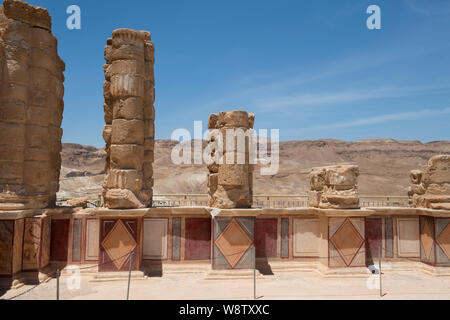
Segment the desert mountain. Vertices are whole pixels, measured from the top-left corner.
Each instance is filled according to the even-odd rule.
[[[275,195],[284,194],[305,194],[309,189],[309,180],[308,175],[311,167],[343,163],[357,164],[361,168],[358,187],[361,195],[406,195],[406,191],[409,185],[409,171],[418,168],[426,163],[431,156],[450,152],[450,141],[439,141],[424,143],[417,141],[399,141],[391,139],[374,139],[349,142],[337,140],[292,141],[280,142],[280,163],[279,172],[272,176],[261,176],[259,166],[255,167],[254,182],[254,193]],[[75,197],[87,195],[97,198],[101,191],[101,186],[104,176],[104,163],[105,151],[91,146],[85,146],[69,143],[64,143],[62,153],[62,165],[59,197]],[[171,149],[179,142],[168,140],[157,140],[155,144],[154,183],[154,194],[199,193],[207,193],[206,179],[208,170],[205,165],[174,165],[171,160]]]

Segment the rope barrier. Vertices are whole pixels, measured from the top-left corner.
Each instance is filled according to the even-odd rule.
[[[111,263],[118,260],[130,255],[131,256],[134,252],[134,248],[133,250],[113,260],[106,262],[98,264],[92,266],[82,267],[80,268],[79,266],[78,270],[84,270],[94,268]],[[39,283],[30,288],[23,292],[12,297],[7,299],[8,300],[12,300],[25,294],[30,292],[34,289],[40,285],[40,283]]]

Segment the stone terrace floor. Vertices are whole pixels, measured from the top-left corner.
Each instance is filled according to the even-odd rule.
[[[308,272],[296,273],[291,272],[267,276],[262,279],[257,279],[257,296],[262,299],[380,299],[379,290],[367,288],[367,278],[324,278],[317,274]],[[153,277],[145,279],[131,279],[130,299],[171,299],[175,300],[180,299],[253,299],[253,279],[227,280],[204,280],[204,274],[171,274],[160,277]],[[420,272],[406,272],[398,273],[390,272],[383,276],[383,285],[384,295],[383,299],[450,299],[450,277],[433,277]],[[123,280],[104,282],[91,282],[92,276],[83,275],[80,290],[67,290],[67,277],[60,277],[60,299],[89,300],[95,300],[126,299],[127,280]],[[56,296],[56,279],[49,280],[15,299],[31,299],[54,300]],[[28,290],[33,287],[28,285],[15,290],[0,293],[0,299],[8,299]]]

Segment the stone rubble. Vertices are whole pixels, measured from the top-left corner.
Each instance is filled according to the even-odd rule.
[[[450,155],[438,155],[431,158],[426,165],[419,170],[412,170],[410,174],[411,183],[412,183],[408,190],[409,203],[413,207],[420,208],[439,209],[450,210]]]
[[[312,207],[327,209],[355,209],[359,208],[359,197],[357,187],[357,178],[359,175],[359,167],[356,165],[336,165],[334,166],[316,167],[311,169],[310,178],[309,206]]]

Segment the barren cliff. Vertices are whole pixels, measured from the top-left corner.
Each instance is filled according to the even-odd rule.
[[[311,167],[329,165],[339,163],[350,163],[359,165],[361,173],[357,184],[361,195],[406,195],[406,191],[409,185],[409,171],[418,168],[426,163],[432,156],[445,153],[450,153],[450,141],[439,141],[424,143],[417,141],[400,141],[389,139],[374,139],[348,142],[338,140],[288,141],[280,143],[280,165],[279,172],[273,176],[261,176],[259,168],[255,168],[254,181],[254,194],[305,194],[309,189],[309,180],[308,175]],[[69,197],[91,195],[95,199],[101,191],[101,186],[104,176],[104,151],[91,146],[83,146],[76,144],[63,144],[59,197]],[[170,140],[157,140],[155,146],[154,179],[154,194],[169,193],[207,193],[206,176],[208,171],[205,165],[184,165],[178,166],[173,164],[170,157],[172,148],[178,143]]]

